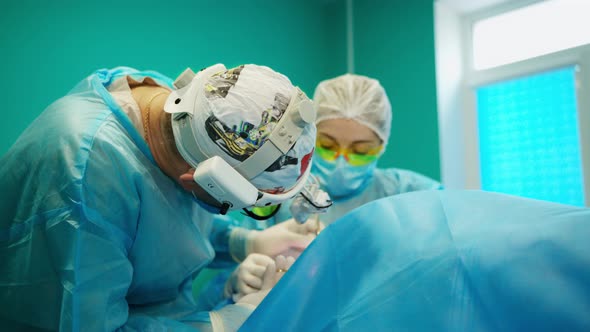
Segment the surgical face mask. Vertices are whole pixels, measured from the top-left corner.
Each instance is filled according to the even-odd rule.
[[[360,192],[368,183],[373,174],[377,164],[377,160],[363,166],[353,166],[348,163],[343,156],[339,156],[335,161],[328,161],[316,155],[312,164],[312,172],[318,177],[320,184],[328,193],[331,197],[336,199],[351,196]]]

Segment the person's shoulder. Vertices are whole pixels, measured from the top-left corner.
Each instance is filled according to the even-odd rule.
[[[406,176],[412,176],[429,177],[425,175],[416,171],[410,170],[409,169],[390,167],[392,168],[379,168],[375,171],[387,176],[403,177]]]
[[[172,87],[174,80],[166,75],[154,70],[141,70],[130,67],[124,66],[121,66],[112,68],[108,69],[104,68],[95,71],[89,78],[97,78],[103,86],[108,86],[117,79],[128,76],[137,80],[140,81],[144,78],[147,77],[154,79],[158,84],[163,86]]]
[[[78,93],[70,94],[57,100],[44,111],[26,131],[26,136],[31,139],[24,141],[32,144],[21,145],[20,149],[28,149],[34,145],[39,152],[34,155],[41,160],[46,160],[48,166],[58,162],[64,165],[73,165],[77,168],[84,169],[87,163],[98,155],[103,156],[109,155],[113,163],[119,154],[123,160],[124,155],[132,150],[133,141],[124,127],[109,107],[100,97],[89,91]]]
[[[73,156],[78,150],[87,148],[91,143],[95,133],[104,121],[109,121],[110,109],[86,92],[76,94],[69,94],[53,102],[32,122],[12,148],[15,152],[22,150],[39,158],[46,155],[52,158],[62,155],[61,151],[70,151],[63,156]],[[31,149],[36,150],[38,153],[31,154]]]
[[[398,179],[401,175],[416,173],[405,169],[390,167],[388,168],[376,168],[375,171],[375,175],[389,178],[393,178]]]
[[[115,121],[112,110],[104,102],[99,96],[89,93],[84,94],[73,94],[67,95],[57,100],[47,108],[41,116],[43,120],[40,127],[51,128],[58,134],[69,137],[75,140],[94,136],[97,131],[106,123]]]
[[[437,180],[416,171],[400,168],[385,168],[385,169],[376,169],[376,176],[378,180],[388,184],[388,185],[397,187],[402,192],[418,190],[435,189],[441,189],[442,185]]]

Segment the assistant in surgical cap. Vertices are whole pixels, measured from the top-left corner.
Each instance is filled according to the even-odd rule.
[[[346,74],[341,76],[321,82],[315,90],[314,99],[315,107],[317,111],[316,124],[324,120],[333,119],[352,119],[368,127],[374,131],[383,142],[383,144],[387,144],[390,133],[392,112],[390,102],[384,89],[376,79],[369,78],[365,76],[349,74]]]

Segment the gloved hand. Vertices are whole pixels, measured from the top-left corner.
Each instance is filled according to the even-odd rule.
[[[297,258],[306,247],[312,242],[316,235],[315,228],[310,227],[307,223],[302,225],[298,223],[293,219],[280,223],[261,231],[253,231],[248,234],[246,246],[246,254],[258,253],[273,257],[280,255],[289,256]]]
[[[226,298],[232,297],[235,303],[244,296],[258,291],[262,288],[263,276],[269,264],[274,264],[275,262],[271,257],[261,254],[254,253],[247,256],[245,260],[234,270],[225,285],[224,294]]]
[[[252,309],[256,308],[275,285],[290,268],[295,260],[293,257],[287,257],[279,255],[274,261],[268,264],[262,277],[262,282],[260,290],[242,297],[235,303],[238,305],[250,306]]]

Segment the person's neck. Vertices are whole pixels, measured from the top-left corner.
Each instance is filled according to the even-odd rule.
[[[172,130],[171,119],[171,115],[164,111],[164,106],[170,91],[164,88],[155,86],[140,86],[132,89],[132,94],[140,108],[144,130],[143,134],[157,164],[164,173],[176,181],[179,181],[180,175],[186,173],[190,166],[181,156],[176,146]]]

